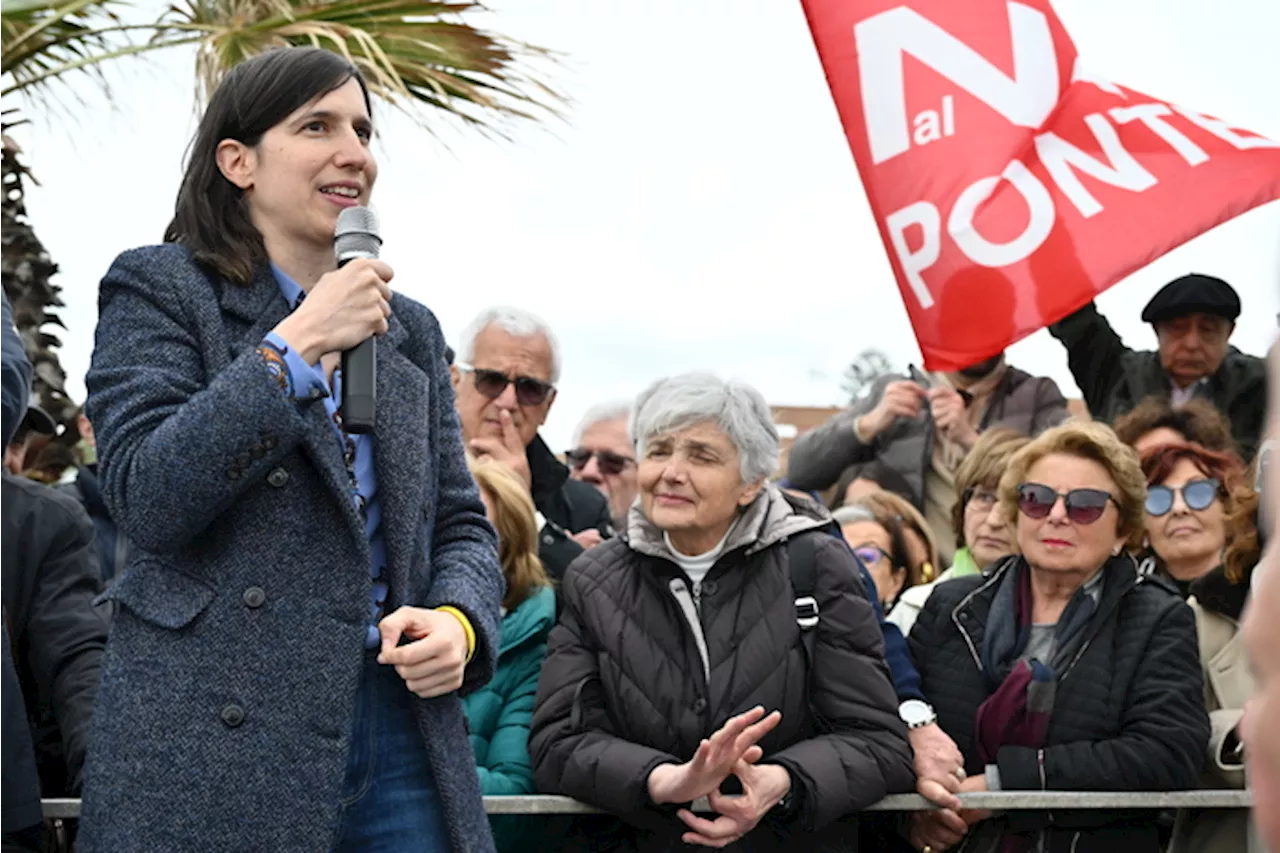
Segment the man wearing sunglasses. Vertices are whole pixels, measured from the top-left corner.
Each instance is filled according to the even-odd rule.
[[[451,371],[464,443],[471,454],[503,462],[527,485],[538,512],[540,528],[539,554],[549,574],[558,581],[575,556],[613,534],[608,503],[601,493],[588,484],[569,479],[569,469],[559,461],[538,434],[555,400],[560,368],[559,351],[555,336],[544,320],[520,309],[499,306],[482,312],[464,331]]]
[[[1227,282],[1212,276],[1192,273],[1172,281],[1155,294],[1143,311],[1140,319],[1152,325],[1159,345],[1156,352],[1130,350],[1092,302],[1050,328],[1050,332],[1067,348],[1069,366],[1093,418],[1111,424],[1149,395],[1167,399],[1176,409],[1193,398],[1206,398],[1229,419],[1238,451],[1245,460],[1251,460],[1258,447],[1266,413],[1266,366],[1263,359],[1242,353],[1228,343],[1241,309],[1240,297]]]
[[[566,452],[565,457],[571,469],[570,478],[592,485],[608,500],[614,528],[618,530],[625,529],[627,514],[638,493],[637,466],[629,430],[631,407],[628,402],[613,402],[595,406],[587,412],[577,430],[573,448]]]

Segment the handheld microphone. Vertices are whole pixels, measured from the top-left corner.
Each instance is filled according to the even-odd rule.
[[[374,428],[376,404],[376,340],[372,336],[343,353],[341,360],[342,380],[341,412],[343,428],[350,433],[360,434],[372,432]],[[376,214],[368,207],[352,207],[340,211],[335,232],[335,251],[339,268],[356,258],[379,258],[381,242]]]

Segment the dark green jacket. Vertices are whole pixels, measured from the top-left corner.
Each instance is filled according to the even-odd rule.
[[[464,699],[464,707],[483,794],[487,796],[520,795],[534,793],[533,774],[527,744],[535,696],[549,632],[555,623],[555,591],[543,586],[502,619],[498,665],[492,680],[485,686]],[[528,817],[503,816],[490,818],[497,848],[505,853],[521,849],[521,837],[536,834],[536,825],[531,830]]]
[[[1161,364],[1157,352],[1132,350],[1126,346],[1094,304],[1090,304],[1050,327],[1051,334],[1065,345],[1072,374],[1094,419],[1110,424],[1133,408],[1147,396],[1170,397],[1171,382]],[[1265,422],[1267,409],[1266,360],[1245,354],[1231,346],[1219,370],[1209,378],[1208,385],[1203,393],[1229,420],[1240,455],[1248,462],[1256,453]]]

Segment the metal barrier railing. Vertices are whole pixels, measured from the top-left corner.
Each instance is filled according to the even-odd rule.
[[[965,808],[1003,810],[1122,809],[1161,809],[1191,808],[1246,809],[1253,806],[1253,796],[1250,790],[1194,790],[1174,792],[1079,792],[1057,791],[1009,791],[960,794],[960,798]],[[483,799],[488,814],[530,814],[537,815],[602,813],[599,809],[567,797],[542,795],[488,796]],[[934,808],[932,804],[918,795],[890,795],[869,807],[866,811],[914,811]],[[46,818],[74,819],[79,817],[81,801],[77,799],[47,799],[42,801]],[[709,811],[704,800],[694,804],[694,811]]]

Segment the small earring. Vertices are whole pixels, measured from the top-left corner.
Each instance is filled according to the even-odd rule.
[[[1112,549],[1111,553],[1113,557],[1117,556],[1121,553],[1123,546],[1121,545],[1117,545]]]

